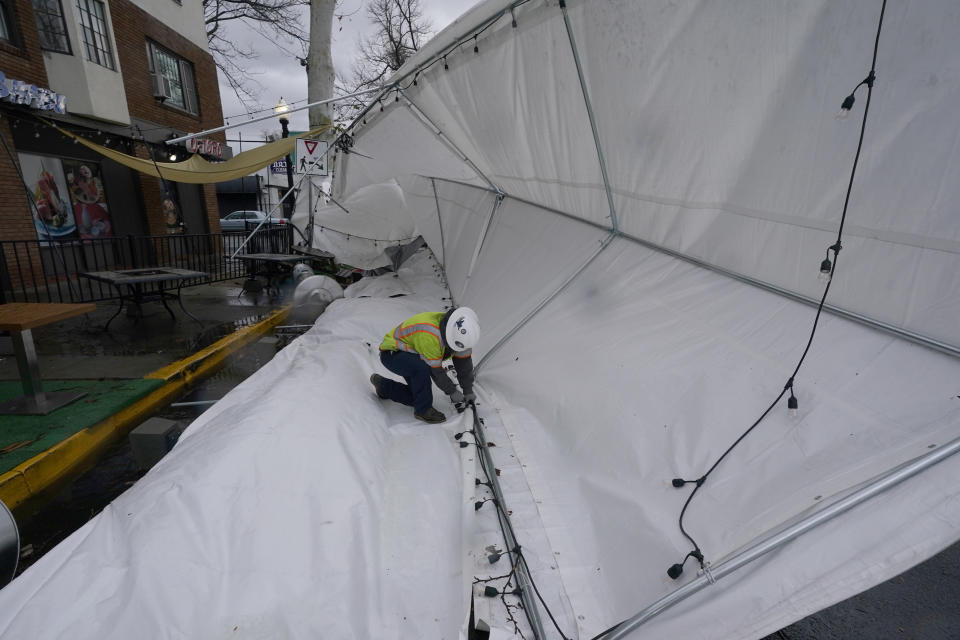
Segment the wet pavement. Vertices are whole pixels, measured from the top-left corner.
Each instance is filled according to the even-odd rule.
[[[182,293],[184,307],[203,322],[197,322],[184,313],[177,304],[170,302],[175,318],[171,317],[159,302],[148,302],[142,306],[143,317],[139,319],[129,316],[126,308],[111,322],[108,331],[103,328],[120,304],[115,300],[97,302],[97,309],[92,313],[34,330],[33,336],[42,378],[49,379],[137,378],[187,356],[241,327],[255,323],[282,305],[284,290],[278,298],[264,293],[242,293],[242,279],[187,288]],[[9,336],[0,339],[0,380],[18,380],[18,375]]]
[[[102,328],[118,306],[116,301],[100,302],[96,311],[83,317],[33,331],[42,375],[47,379],[118,377],[139,377],[198,351],[238,328],[255,323],[279,307],[284,298],[271,298],[265,293],[241,293],[242,280],[194,287],[183,292],[185,307],[204,322],[201,326],[172,304],[176,322],[158,303],[147,303],[139,323],[125,313],[115,319],[106,333]],[[950,640],[960,639],[960,542],[900,576],[774,633],[763,640],[881,640],[885,639]],[[22,556],[18,574],[101,510],[146,473],[136,466],[127,437],[106,452],[97,466],[78,478],[38,511],[21,519]],[[230,356],[223,367],[179,401],[217,400],[271,359],[287,338],[270,334]],[[0,337],[0,379],[17,380],[17,372],[9,339]],[[207,407],[203,405],[191,407],[168,407],[156,414],[161,417],[189,423]]]

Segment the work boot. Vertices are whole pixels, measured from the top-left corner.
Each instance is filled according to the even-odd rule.
[[[430,424],[442,423],[446,420],[446,416],[441,412],[432,407],[430,407],[421,414],[416,413],[414,414],[417,419]]]
[[[386,399],[387,397],[382,391],[382,383],[384,378],[378,374],[372,374],[369,379],[371,383],[374,387],[377,395],[380,399]]]

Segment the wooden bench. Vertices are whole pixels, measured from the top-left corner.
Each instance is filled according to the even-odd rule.
[[[11,332],[15,354],[24,395],[0,404],[0,414],[45,415],[85,395],[85,392],[44,392],[32,336],[32,329],[50,324],[93,311],[97,306],[92,303],[69,304],[65,303],[10,303],[0,305],[0,330]]]

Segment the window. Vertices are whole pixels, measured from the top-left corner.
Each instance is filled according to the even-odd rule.
[[[61,0],[32,0],[33,7],[36,20],[40,44],[43,49],[68,54],[72,53],[67,33]]]
[[[195,115],[199,113],[193,66],[190,62],[153,42],[148,41],[147,46],[149,67],[151,74],[154,96],[164,101],[167,105],[174,106]]]
[[[111,70],[115,69],[114,60],[107,29],[104,4],[101,0],[78,0],[77,7],[79,11],[81,28],[87,59]]]
[[[13,8],[13,0],[0,0],[0,42],[16,46],[19,46],[19,39],[17,33],[14,9]]]

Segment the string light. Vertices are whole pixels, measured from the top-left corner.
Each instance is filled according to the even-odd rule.
[[[478,53],[479,51],[478,45],[477,42],[477,35],[475,35],[474,38],[475,43],[474,48],[474,53]]]
[[[444,56],[443,59],[444,66],[444,70],[449,70],[449,65],[448,67],[446,56]]]
[[[831,262],[829,253],[832,249],[834,252],[834,260],[842,247],[839,241],[837,243],[828,247],[825,259],[821,263],[818,279],[825,284],[831,281],[833,270],[833,263]]]
[[[849,114],[855,102],[855,92],[862,86],[867,86],[868,90],[872,89],[875,78],[874,70],[871,70],[867,77],[857,85],[851,93],[843,100],[840,111],[837,115],[837,119],[845,119]]]
[[[791,417],[796,418],[798,417],[798,401],[791,389],[791,394],[788,400],[788,410]]]
[[[675,579],[681,575],[685,561],[692,556],[700,562],[701,568],[705,567],[702,553],[696,542],[683,526],[683,519],[693,497],[708,477],[734,448],[756,428],[789,390],[790,394],[788,401],[788,411],[795,417],[798,413],[798,401],[793,393],[793,381],[803,364],[813,342],[830,287],[832,275],[835,270],[851,193],[862,147],[875,77],[875,69],[881,31],[887,0],[883,0],[879,17],[870,72],[867,76],[842,103],[841,112],[849,112],[854,103],[854,94],[860,86],[867,86],[867,99],[861,123],[860,137],[854,158],[835,244],[828,247],[825,260],[821,263],[820,276],[826,283],[805,348],[784,388],[775,399],[753,424],[741,434],[699,479],[692,481],[676,478],[672,480],[673,487],[680,488],[693,481],[696,485],[688,497],[680,513],[678,525],[682,533],[695,548],[684,558],[683,562],[672,565],[667,572],[670,577]],[[834,252],[833,261],[830,260],[830,250]]]

